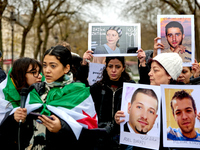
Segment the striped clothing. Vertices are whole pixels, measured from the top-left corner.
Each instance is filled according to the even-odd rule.
[[[188,138],[183,135],[180,130],[180,128],[176,129],[169,127],[168,126],[167,133],[167,139],[170,140],[174,140],[185,141],[189,141],[200,142],[200,133],[195,132],[197,133],[197,134],[195,138]]]

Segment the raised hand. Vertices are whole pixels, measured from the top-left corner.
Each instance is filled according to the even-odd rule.
[[[120,123],[125,121],[125,119],[120,120],[120,117],[125,117],[125,116],[124,112],[119,110],[119,112],[118,110],[115,114],[115,117],[114,118],[116,123],[119,124],[120,124]]]

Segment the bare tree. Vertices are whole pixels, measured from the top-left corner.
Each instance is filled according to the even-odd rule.
[[[199,15],[200,9],[200,5],[197,0],[142,0],[138,1],[134,0],[132,1],[128,1],[125,6],[123,10],[124,14],[126,17],[131,15],[135,16],[137,21],[141,22],[142,26],[142,33],[156,35],[156,22],[157,18],[156,18],[158,14],[193,14],[195,19],[195,45],[196,49],[195,51],[197,60],[200,60],[200,35],[199,31],[200,13]],[[153,39],[156,36],[152,36],[153,38],[148,40],[152,43],[152,49],[153,47]],[[142,36],[142,40],[149,36]],[[146,44],[144,45],[149,45],[147,44]]]
[[[72,20],[69,22],[73,22],[73,19],[76,18],[75,15],[76,13],[79,17],[80,16],[84,13],[83,12],[79,12],[82,10],[83,6],[88,4],[92,4],[93,2],[101,5],[101,2],[103,1],[97,0],[83,0],[77,1],[74,3],[76,1],[71,0],[72,1],[63,0],[51,1],[53,0],[48,0],[44,2],[40,2],[40,6],[39,17],[40,20],[38,25],[37,28],[37,35],[40,36],[39,32],[42,27],[44,31],[43,41],[42,40],[41,38],[38,38],[38,45],[36,50],[34,54],[35,59],[36,58],[41,48],[41,42],[43,42],[43,43],[42,54],[46,51],[48,42],[49,40],[50,32],[55,26],[59,26],[62,22]],[[62,34],[57,28],[57,31],[55,32]],[[76,19],[77,23],[79,22]],[[67,29],[66,27],[65,31]],[[62,37],[61,34],[60,37]]]
[[[37,10],[38,6],[38,2],[40,1],[36,0],[31,0],[32,4],[32,11],[30,15],[30,20],[28,22],[27,26],[25,26],[21,24],[21,25],[23,28],[24,29],[22,35],[22,39],[21,50],[20,57],[23,57],[25,52],[26,40],[27,35],[31,28],[32,28],[34,20]]]
[[[159,0],[143,0],[137,1],[133,0],[135,1],[126,1],[128,2],[124,5],[124,9],[122,11],[123,17],[126,17],[126,18],[131,20],[131,19],[135,21],[133,22],[140,22],[141,24],[141,41],[142,47],[144,50],[151,49],[152,51],[153,47],[153,41],[154,39],[157,35],[157,26],[156,22],[157,18],[157,14],[158,14],[162,13],[159,11],[165,11],[165,9],[167,8],[163,7],[162,3],[159,3]],[[130,16],[132,17],[128,17],[126,16]]]
[[[18,0],[20,1],[13,0],[9,0],[9,4],[11,4],[12,3],[15,7],[16,20],[15,24],[22,29],[20,58],[21,57],[23,57],[25,53],[27,44],[31,42],[27,43],[31,38],[35,41],[31,43],[31,45],[35,46],[31,49],[34,49],[34,58],[37,58],[39,53],[41,57],[46,50],[49,42],[53,47],[52,42],[51,43],[52,37],[49,41],[49,38],[51,34],[52,29],[56,26],[57,26],[66,20],[74,23],[75,19],[77,23],[82,21],[78,21],[74,18],[80,18],[85,15],[83,11],[88,11],[86,6],[92,7],[89,5],[95,3],[99,5],[104,1],[102,0],[78,0],[80,1],[72,0],[36,0]],[[81,30],[82,28],[76,24],[76,30],[73,26],[71,29],[75,31]],[[2,17],[8,21],[10,21],[10,20],[9,16],[6,15]],[[60,32],[58,27],[57,32],[58,33],[62,33]],[[41,30],[43,31],[42,34],[42,38],[41,35]],[[31,32],[29,32],[33,30],[34,34]],[[42,51],[41,50],[41,46],[43,46]],[[33,44],[36,43],[36,46]],[[58,36],[62,37],[61,35]],[[74,15],[77,14],[77,16]],[[20,29],[19,32],[21,32]]]
[[[2,16],[4,12],[4,11],[6,8],[8,4],[8,0],[1,0],[0,3],[0,50],[2,53],[3,55],[3,50],[2,37]]]
[[[15,24],[16,24],[21,27],[22,27],[23,31],[22,32],[21,46],[20,57],[23,57],[25,52],[26,45],[26,41],[27,35],[31,29],[33,25],[38,6],[39,0],[23,1],[18,1],[10,0],[9,3],[9,4],[13,4],[11,5],[15,6],[15,12],[16,20]],[[7,16],[4,16],[4,20],[5,19],[9,21],[11,19]],[[21,17],[22,13],[24,17]]]
[[[199,60],[200,60],[200,35],[199,31],[200,33],[199,27],[200,15],[199,17],[200,6],[197,0],[169,0],[171,1],[167,0],[160,0],[160,1],[165,3],[169,5],[177,14],[194,14],[195,33],[195,47],[196,59]]]

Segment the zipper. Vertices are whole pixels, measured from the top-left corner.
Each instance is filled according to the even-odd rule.
[[[108,88],[111,89],[112,93],[113,91],[112,104],[112,122],[114,125],[114,100],[115,94],[118,90],[122,88],[123,87],[121,87],[114,91],[115,90],[113,90],[107,85]]]

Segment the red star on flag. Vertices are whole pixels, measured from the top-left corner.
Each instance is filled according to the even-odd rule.
[[[77,120],[76,121],[80,123],[84,124],[88,126],[88,130],[89,129],[97,128],[98,127],[97,123],[97,119],[96,118],[97,114],[94,115],[94,117],[92,117],[86,113],[86,112],[82,110],[83,113],[86,117],[87,115],[87,117]]]

